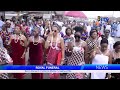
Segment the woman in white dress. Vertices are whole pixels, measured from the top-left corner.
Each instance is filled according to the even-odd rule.
[[[92,52],[90,57],[92,61],[92,64],[111,64],[112,62],[111,52],[107,49],[108,47],[108,40],[104,38],[101,40],[101,44],[100,42],[101,46],[99,48],[97,47],[95,48],[93,52]],[[91,79],[105,79],[106,77],[106,73],[91,73]],[[108,73],[108,78],[110,78],[110,76]]]

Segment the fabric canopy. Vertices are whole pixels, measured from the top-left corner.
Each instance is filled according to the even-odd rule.
[[[87,18],[87,17],[83,12],[79,11],[65,11],[64,14],[66,16],[79,18]]]

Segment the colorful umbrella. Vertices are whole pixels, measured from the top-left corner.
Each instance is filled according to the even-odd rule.
[[[79,18],[87,18],[87,17],[83,12],[79,11],[65,11],[64,14],[66,16]]]

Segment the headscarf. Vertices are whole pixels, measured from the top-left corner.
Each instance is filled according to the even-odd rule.
[[[16,23],[15,28],[17,25],[20,29],[21,31],[22,29],[21,25],[17,24]]]

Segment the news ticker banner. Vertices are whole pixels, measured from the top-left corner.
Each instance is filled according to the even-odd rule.
[[[12,66],[6,65],[0,66],[0,73],[105,73],[103,72],[108,73],[120,73],[120,65],[118,64],[101,65],[86,64],[87,65],[77,66],[53,66],[51,65],[47,66],[43,65],[45,66],[37,65],[10,65]]]

